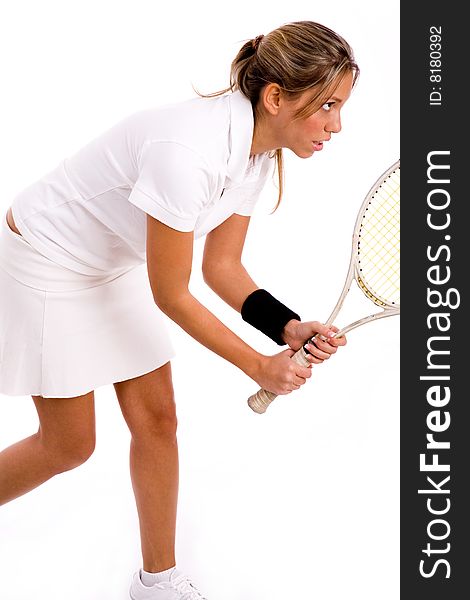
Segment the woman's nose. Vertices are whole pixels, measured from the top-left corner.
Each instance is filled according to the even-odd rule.
[[[333,133],[337,133],[341,131],[341,119],[339,114],[332,116],[330,120],[327,122],[327,126],[325,128],[328,132]]]

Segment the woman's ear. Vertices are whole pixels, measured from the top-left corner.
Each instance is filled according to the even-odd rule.
[[[261,108],[267,112],[272,115],[277,115],[279,111],[281,104],[281,89],[278,84],[271,83],[266,85],[263,89],[261,93],[260,98]]]

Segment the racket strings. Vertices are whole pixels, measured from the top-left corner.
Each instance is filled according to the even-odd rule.
[[[398,211],[394,208],[380,215],[380,221],[377,215],[372,214],[370,220],[366,234],[362,236],[364,245],[361,251],[362,272],[365,270],[364,265],[368,270],[368,281],[372,288],[380,295],[389,298],[394,291],[399,291],[399,242]]]
[[[362,217],[358,233],[357,252],[358,283],[365,294],[377,304],[381,306],[390,305],[399,305],[400,299],[400,173],[398,169],[389,175],[373,193]]]
[[[399,248],[398,229],[395,225],[396,218],[390,210],[386,216],[382,215],[379,220],[373,217],[367,225],[367,229],[363,228],[362,243],[360,254],[361,275],[375,294],[393,302],[397,302],[393,298],[399,291]]]

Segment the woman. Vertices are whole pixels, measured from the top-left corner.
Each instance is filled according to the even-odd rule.
[[[278,394],[287,394],[303,385],[312,372],[289,359],[316,332],[325,337],[308,346],[311,364],[320,364],[347,342],[332,337],[337,328],[300,320],[300,316],[256,285],[242,265],[241,257],[251,213],[262,188],[277,162],[280,200],[282,193],[282,148],[288,148],[301,158],[311,157],[341,128],[340,114],[359,73],[349,45],[331,29],[309,21],[288,24],[244,44],[232,64],[230,87],[222,92],[169,106],[141,111],[118,123],[17,196],[2,221],[0,240],[0,394],[32,396],[41,423],[37,433],[0,452],[0,505],[30,491],[53,476],[82,464],[90,457],[95,444],[94,389],[113,382],[121,409],[131,433],[130,466],[140,525],[143,565],[132,581],[130,596],[135,600],[200,600],[204,597],[176,567],[174,547],[178,480],[176,420],[170,365],[173,352],[160,310],[206,347],[234,364],[261,386]],[[288,349],[273,356],[262,355],[246,344],[192,296],[188,289],[194,238],[206,235],[203,268],[205,282],[248,322]]]

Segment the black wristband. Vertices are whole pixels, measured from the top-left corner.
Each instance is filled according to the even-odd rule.
[[[256,328],[269,337],[275,342],[280,345],[285,345],[286,342],[281,337],[282,332],[287,322],[293,319],[301,320],[299,315],[294,312],[271,295],[270,293],[263,289],[257,289],[246,298],[241,309],[241,315],[244,321]]]

